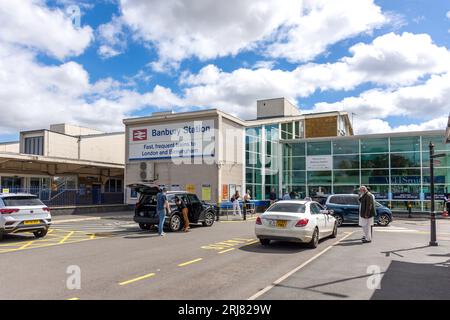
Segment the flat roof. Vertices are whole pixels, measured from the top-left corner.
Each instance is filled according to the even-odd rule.
[[[445,132],[444,130],[427,130],[425,131],[416,131],[394,132],[386,133],[366,134],[347,136],[340,136],[324,137],[310,138],[292,139],[280,140],[281,143],[288,143],[317,141],[338,140],[342,140],[349,139],[347,140],[356,139],[373,138],[396,137],[412,136],[423,135],[431,136],[436,135],[442,135],[444,138]]]
[[[204,109],[206,110],[201,110],[182,112],[162,114],[157,114],[149,116],[131,118],[123,119],[123,123],[126,125],[144,124],[150,122],[158,122],[162,120],[169,120],[188,119],[198,117],[216,116],[220,115],[225,118],[241,125],[245,127],[249,127],[273,123],[280,123],[306,119],[307,118],[322,117],[328,115],[337,115],[346,116],[346,120],[351,127],[348,117],[348,113],[341,111],[334,111],[302,114],[293,116],[287,116],[273,117],[261,119],[254,119],[244,120],[236,117],[217,109]]]
[[[200,110],[181,112],[175,113],[161,114],[157,114],[149,116],[132,118],[123,119],[123,123],[126,125],[142,124],[150,122],[157,122],[163,120],[167,120],[188,119],[198,117],[205,117],[218,116],[220,115],[225,118],[239,124],[245,126],[245,120],[240,119],[217,109],[206,109],[204,110]]]
[[[18,153],[6,152],[0,152],[0,162],[11,161],[22,161],[42,163],[59,164],[70,164],[81,165],[85,166],[106,168],[119,169],[124,169],[125,165],[116,163],[100,162],[88,160],[77,160],[68,158],[56,157],[50,157],[38,155],[31,155]]]

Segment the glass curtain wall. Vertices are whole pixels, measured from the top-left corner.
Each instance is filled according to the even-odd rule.
[[[253,199],[262,199],[262,165],[261,161],[262,155],[262,127],[253,127],[246,129],[246,189],[250,190]]]
[[[309,196],[313,197],[333,193],[350,193],[357,192],[361,184],[369,186],[379,202],[396,210],[407,210],[409,206],[415,210],[429,211],[430,197],[429,183],[430,183],[428,143],[433,140],[436,153],[447,153],[446,157],[435,160],[436,211],[443,209],[443,198],[445,194],[450,194],[450,144],[443,144],[443,136],[435,136],[424,135],[420,136],[392,136],[370,138],[334,139],[308,142],[282,143],[283,177],[283,190],[297,191],[300,197]],[[323,165],[318,169],[314,161],[325,161]],[[331,165],[326,161],[331,156]]]

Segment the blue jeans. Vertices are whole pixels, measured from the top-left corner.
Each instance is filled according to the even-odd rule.
[[[158,229],[158,233],[161,234],[163,233],[163,229],[166,215],[165,209],[161,210],[159,210],[157,211],[159,218]]]

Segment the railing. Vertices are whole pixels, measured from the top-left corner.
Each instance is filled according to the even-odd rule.
[[[216,208],[219,219],[231,220],[242,219],[244,216],[244,209],[246,213],[246,218],[250,218],[255,217],[257,212],[262,212],[267,206],[266,201],[255,201],[253,200],[248,203],[244,203],[240,201],[239,204],[241,215],[240,217],[235,210],[233,210],[233,205],[231,201],[225,201],[220,203]]]
[[[1,189],[8,189],[9,193],[28,193],[36,195],[43,203],[50,207],[82,206],[96,205],[124,204],[124,192],[101,192],[101,190],[73,189],[69,189],[53,191],[49,189],[35,188],[12,188],[4,187]]]

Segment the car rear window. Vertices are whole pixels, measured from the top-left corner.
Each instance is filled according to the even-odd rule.
[[[305,213],[306,207],[304,204],[290,203],[275,203],[274,205],[269,208],[266,212],[277,212],[296,213]]]
[[[9,207],[14,206],[42,206],[44,205],[38,198],[34,197],[25,197],[21,196],[23,197],[7,197],[2,199],[5,205],[5,206]]]
[[[359,205],[358,198],[354,196],[332,196],[329,201],[329,203],[335,204],[348,205]]]

